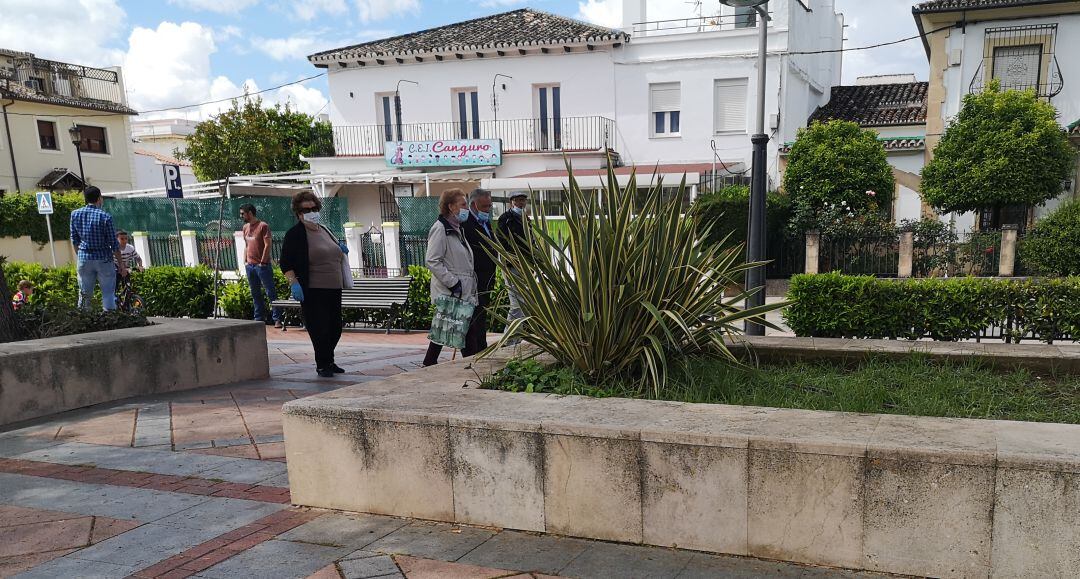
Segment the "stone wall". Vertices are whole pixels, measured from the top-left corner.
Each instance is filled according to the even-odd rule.
[[[269,377],[269,368],[265,329],[261,323],[235,320],[156,319],[152,326],[0,344],[0,426],[99,403],[135,396],[203,387]]]
[[[937,577],[1072,577],[1080,568],[1080,426],[845,413],[498,392],[464,388],[500,362],[494,360],[471,369],[460,361],[287,403],[283,412],[292,501],[305,505],[682,548],[848,568]]]

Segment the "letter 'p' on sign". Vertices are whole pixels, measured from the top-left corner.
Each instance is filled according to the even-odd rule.
[[[183,198],[183,193],[179,165],[164,164],[163,167],[165,182],[165,187],[168,198]]]

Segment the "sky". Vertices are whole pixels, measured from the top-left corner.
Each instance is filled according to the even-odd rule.
[[[91,66],[122,66],[130,105],[142,112],[230,98],[277,86],[321,73],[305,59],[311,53],[469,19],[526,6],[613,27],[621,23],[621,0],[76,0],[0,0],[0,47],[32,52],[40,57]],[[845,14],[847,47],[864,46],[917,34],[911,14],[912,0],[835,0],[837,9]],[[910,72],[925,80],[928,66],[920,41],[914,40],[896,46],[844,53],[844,83],[853,83],[858,75]],[[325,77],[269,91],[261,95],[267,103],[284,103],[311,115],[327,110]],[[649,0],[650,19],[691,15],[695,3],[682,0]],[[154,114],[146,117],[180,116],[200,121],[228,106],[228,102]],[[719,0],[702,0],[701,9],[706,16],[718,10]]]

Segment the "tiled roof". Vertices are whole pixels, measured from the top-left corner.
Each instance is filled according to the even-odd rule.
[[[625,33],[537,10],[525,8],[489,16],[356,45],[316,53],[308,57],[312,63],[347,59],[385,57],[431,53],[444,53],[502,48],[553,45],[588,42],[623,42],[629,38]]]
[[[14,100],[40,103],[68,107],[93,110],[120,114],[135,115],[139,113],[131,108],[113,101],[101,100],[43,93],[16,82],[5,82],[0,87],[0,97]]]
[[[842,86],[833,87],[830,101],[818,109],[811,115],[809,122],[839,119],[855,122],[866,127],[921,124],[926,122],[928,82],[916,82],[914,83]]]
[[[192,165],[189,161],[177,159],[177,158],[148,150],[139,148],[135,148],[133,151],[136,155],[152,157],[163,164],[177,165],[191,167]]]
[[[921,136],[913,136],[909,137],[878,138],[878,141],[881,142],[886,151],[907,151],[920,150],[925,148],[925,137]],[[789,153],[794,142],[787,142],[780,146],[779,152],[784,155]]]
[[[934,12],[944,12],[966,10],[974,10],[996,8],[1002,8],[1020,6],[1064,2],[1072,0],[931,0],[920,3],[913,7],[913,12],[917,13]]]
[[[82,188],[85,184],[80,177],[69,170],[65,168],[54,168],[41,179],[37,182],[37,187],[51,190],[55,188],[59,185]]]

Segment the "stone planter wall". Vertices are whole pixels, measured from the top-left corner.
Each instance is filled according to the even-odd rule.
[[[203,387],[269,377],[269,367],[265,331],[263,323],[234,320],[156,319],[153,326],[90,333],[56,338],[0,344],[0,426],[99,403],[135,396]]]
[[[291,402],[283,410],[292,501],[305,505],[682,548],[831,566],[940,577],[1074,577],[1080,568],[1080,426],[843,413],[495,392],[461,387],[477,376],[460,361]],[[499,362],[476,363],[481,376]]]

